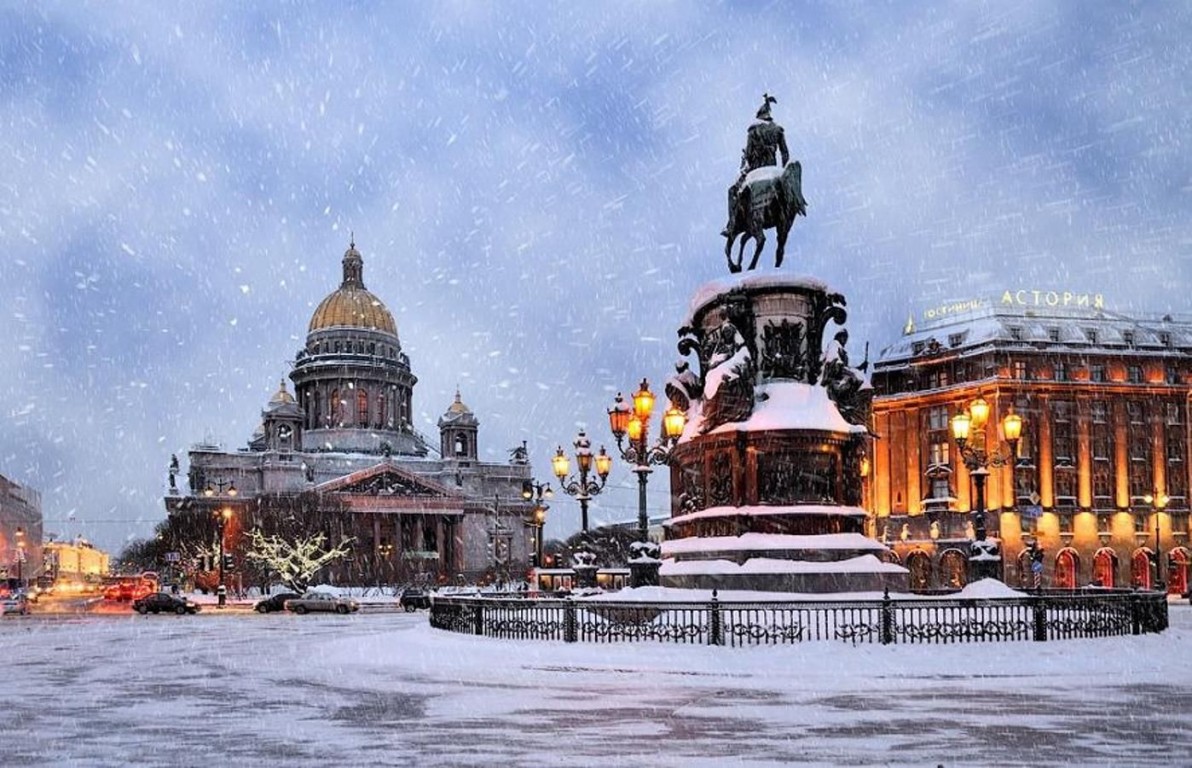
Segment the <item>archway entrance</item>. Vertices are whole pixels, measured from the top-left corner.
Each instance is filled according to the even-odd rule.
[[[1103,548],[1095,552],[1093,566],[1094,585],[1110,588],[1116,587],[1116,578],[1119,561],[1116,552],[1109,548]]]
[[[1139,548],[1134,551],[1131,558],[1131,586],[1141,589],[1152,589],[1151,559],[1152,551],[1147,548]]]
[[[1073,548],[1064,548],[1056,556],[1054,580],[1055,587],[1059,589],[1076,589],[1079,571],[1079,555]]]
[[[940,578],[942,587],[957,589],[962,589],[967,583],[968,558],[963,552],[957,549],[948,549],[940,555]]]
[[[930,556],[922,550],[916,550],[907,555],[906,563],[909,573],[909,583],[911,591],[924,591],[931,587],[932,568]]]
[[[1182,595],[1188,593],[1189,553],[1185,547],[1177,547],[1170,552],[1168,564],[1169,568],[1168,583],[1168,593]]]

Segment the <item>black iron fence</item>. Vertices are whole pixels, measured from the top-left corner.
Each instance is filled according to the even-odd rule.
[[[1097,591],[1040,593],[1024,597],[989,599],[926,598],[843,601],[726,602],[715,598],[702,602],[620,602],[613,600],[527,599],[484,597],[436,597],[431,606],[430,624],[437,629],[499,638],[577,642],[660,642],[736,646],[774,645],[813,641],[890,644],[1060,640],[1163,632],[1169,624],[1166,597],[1158,592]]]

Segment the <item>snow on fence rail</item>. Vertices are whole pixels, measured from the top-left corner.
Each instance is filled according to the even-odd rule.
[[[1038,594],[1017,598],[977,599],[890,599],[846,601],[734,602],[716,600],[694,602],[632,602],[470,597],[435,597],[429,614],[432,628],[497,638],[581,642],[660,642],[734,646],[774,645],[813,641],[841,641],[853,643],[910,644],[1074,639],[1163,632],[1169,624],[1166,597],[1158,592],[1099,592]]]

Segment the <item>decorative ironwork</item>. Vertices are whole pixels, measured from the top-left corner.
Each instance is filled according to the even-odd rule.
[[[431,608],[430,625],[437,629],[492,637],[595,642],[626,642],[651,641],[738,646],[832,640],[861,644],[1035,641],[1114,636],[1162,632],[1168,625],[1167,603],[1163,594],[1125,591],[1098,590],[1094,592],[1065,592],[995,600],[936,599],[868,600],[844,602],[794,601],[755,603],[722,602],[654,603],[539,599],[437,597]]]
[[[791,323],[788,318],[783,318],[781,323],[770,322],[763,328],[762,347],[760,369],[763,376],[770,378],[805,380],[807,355],[804,343],[804,331],[802,323],[797,322]]]

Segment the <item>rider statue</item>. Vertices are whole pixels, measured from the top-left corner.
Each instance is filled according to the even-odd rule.
[[[750,171],[767,166],[785,167],[790,159],[783,128],[774,122],[770,110],[770,105],[778,101],[767,93],[763,97],[763,103],[756,113],[757,121],[750,125],[747,131],[747,142],[742,152],[741,169],[737,179],[728,191],[728,223],[720,234],[725,237],[730,237],[737,196],[741,187]]]

